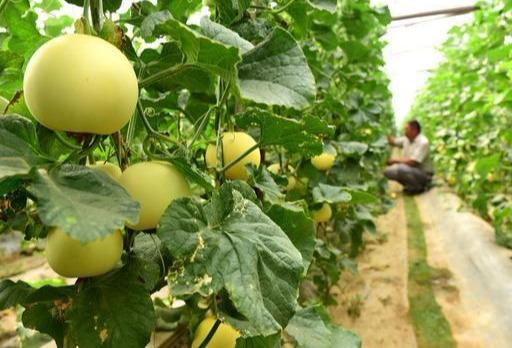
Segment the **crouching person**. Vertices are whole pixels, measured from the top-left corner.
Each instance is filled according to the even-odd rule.
[[[430,186],[433,174],[433,169],[429,153],[429,141],[421,132],[421,125],[417,120],[408,121],[405,127],[405,136],[396,138],[388,135],[388,141],[390,145],[402,148],[402,157],[392,158],[388,159],[388,165],[383,174],[389,179],[399,182],[404,188],[404,192],[411,194],[417,194],[426,191]]]

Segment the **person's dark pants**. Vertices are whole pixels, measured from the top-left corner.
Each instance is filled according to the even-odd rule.
[[[432,175],[423,171],[421,169],[403,164],[396,164],[389,166],[385,169],[384,174],[388,179],[393,180],[398,182],[405,187],[405,191],[416,192],[421,192],[425,190],[430,183],[432,179]]]

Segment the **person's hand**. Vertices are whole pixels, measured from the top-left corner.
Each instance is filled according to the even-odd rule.
[[[387,135],[387,140],[390,145],[393,145],[394,144],[394,140],[395,140],[393,136],[391,135]]]
[[[392,165],[397,163],[397,160],[395,159],[391,159],[393,158],[387,160],[387,165]]]

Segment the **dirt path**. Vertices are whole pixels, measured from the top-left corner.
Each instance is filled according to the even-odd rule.
[[[377,237],[367,240],[367,247],[358,259],[359,267],[359,274],[354,276],[347,274],[340,284],[344,291],[336,294],[340,305],[331,309],[331,313],[336,322],[352,330],[361,336],[364,348],[416,348],[416,342],[413,330],[408,318],[407,279],[408,266],[407,261],[406,228],[403,204],[403,199],[397,198],[395,207],[378,219],[377,224],[378,233]]]
[[[468,212],[459,211],[462,203],[458,197],[442,189],[435,188],[427,193],[415,198],[424,224],[425,236],[428,249],[428,261],[431,266],[440,269],[448,270],[447,279],[440,279],[438,286],[434,287],[437,301],[441,306],[452,328],[453,335],[459,347],[468,348],[484,347],[509,348],[512,344],[512,270],[511,251],[498,246],[494,243],[494,232],[491,226],[478,217]]]

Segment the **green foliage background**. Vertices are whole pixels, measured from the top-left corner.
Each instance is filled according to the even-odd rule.
[[[512,43],[510,39],[511,27],[509,17],[512,12],[512,4],[506,1],[497,0],[489,2],[480,2],[481,9],[475,12],[473,21],[465,25],[451,29],[449,37],[442,47],[444,61],[434,72],[426,87],[416,101],[410,115],[420,118],[432,143],[437,172],[440,176],[444,176],[460,195],[469,202],[476,211],[493,223],[496,229],[496,239],[498,243],[512,247],[512,197],[509,185],[512,169],[512,119],[510,115],[512,104],[512,94],[510,88],[512,73]]]

